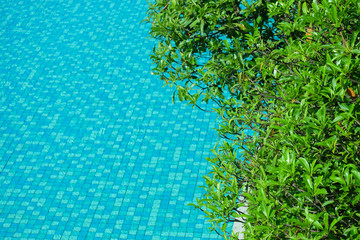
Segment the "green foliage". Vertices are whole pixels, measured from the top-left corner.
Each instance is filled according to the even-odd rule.
[[[152,23],[151,36],[159,41],[151,58],[155,64],[153,72],[169,85],[178,87],[173,96],[194,105],[200,102],[214,101],[217,105],[216,111],[222,120],[218,132],[226,140],[214,150],[214,157],[207,159],[213,164],[213,171],[206,177],[206,194],[194,205],[206,213],[213,225],[212,229],[222,233],[225,238],[237,238],[226,230],[229,222],[245,219],[245,239],[360,239],[360,85],[360,19],[360,2],[356,0],[259,0],[255,1],[239,0],[157,0],[149,6],[147,22]],[[241,206],[248,206],[247,214],[237,211]],[[243,202],[240,198],[240,193],[247,199]]]

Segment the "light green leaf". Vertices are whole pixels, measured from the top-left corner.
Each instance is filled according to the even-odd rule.
[[[336,116],[335,119],[331,122],[334,123],[339,122],[340,121],[344,119],[345,118],[341,115]]]
[[[311,170],[310,172],[310,166],[309,164],[305,158],[299,158],[299,160],[301,164],[304,168],[307,173],[310,174]]]

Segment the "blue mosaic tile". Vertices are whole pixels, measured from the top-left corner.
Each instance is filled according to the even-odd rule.
[[[147,40],[149,26],[139,24],[146,14],[147,4],[146,0],[95,0],[61,1],[16,0],[0,2],[0,152],[0,235],[5,239],[208,239],[221,239],[217,234],[208,232],[209,225],[201,212],[186,205],[201,196],[202,176],[210,170],[205,158],[210,155],[210,148],[217,142],[215,116],[171,101],[172,89],[162,88],[162,83],[150,73],[151,62],[149,58],[154,42]]]

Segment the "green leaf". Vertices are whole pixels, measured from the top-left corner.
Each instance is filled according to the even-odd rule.
[[[323,105],[316,114],[319,121],[323,123],[325,123],[326,119],[326,107],[327,106]]]
[[[331,180],[337,183],[340,183],[342,185],[346,185],[346,183],[342,177],[334,176],[334,175],[330,177]]]
[[[335,119],[331,122],[334,123],[339,122],[340,121],[344,119],[345,118],[341,115],[336,116]]]
[[[309,174],[311,173],[310,169],[310,165],[309,164],[305,158],[299,158],[299,161],[304,168],[307,173]]]
[[[353,49],[350,51],[351,53],[360,54],[360,50],[358,49]]]
[[[309,175],[305,175],[306,185],[309,191],[312,192],[313,190],[313,184],[310,176]]]
[[[328,232],[329,228],[329,223],[328,218],[329,214],[327,213],[326,213],[324,215],[324,220],[323,220],[325,227],[325,228]]]
[[[323,188],[319,189],[317,189],[315,193],[315,195],[324,195],[328,194],[327,190]]]
[[[330,9],[333,20],[335,23],[337,28],[338,26],[338,19],[337,10],[335,5],[331,5],[331,8]]]
[[[308,12],[307,5],[305,1],[302,5],[302,11],[305,16]]]
[[[332,222],[329,229],[330,230],[340,221],[342,220],[343,216],[339,217],[338,217],[332,221]]]
[[[325,201],[322,205],[322,207],[324,207],[330,204],[334,203],[334,201],[332,200],[328,201]]]
[[[354,177],[355,177],[359,184],[360,184],[360,172],[354,169],[352,169],[351,172]]]
[[[175,103],[175,98],[176,92],[174,92],[172,96],[172,101],[174,105]]]
[[[312,6],[316,13],[317,12],[320,10],[319,6],[316,1],[313,1],[312,4]]]
[[[338,71],[336,72],[341,72],[342,73],[343,72],[342,69],[333,63],[331,62],[327,62],[326,64],[330,66],[335,72]]]
[[[204,24],[205,24],[203,19],[201,19],[200,28],[200,33],[202,37],[204,34]]]

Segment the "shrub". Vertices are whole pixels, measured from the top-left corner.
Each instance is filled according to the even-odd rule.
[[[245,239],[360,239],[360,158],[359,154],[360,136],[360,64],[359,60],[360,50],[360,2],[356,0],[257,0],[250,3],[246,0],[157,0],[150,4],[146,21],[152,23],[150,35],[157,40],[152,59],[155,64],[153,71],[170,86],[177,86],[174,96],[195,106],[202,102],[214,101],[217,105],[215,109],[221,119],[218,130],[224,141],[215,148],[213,157],[208,160],[212,163],[213,171],[204,177],[206,182],[206,194],[194,205],[206,213],[213,225],[212,230],[220,232],[226,238],[236,238],[236,233],[227,232],[228,223],[234,221],[245,221]],[[247,213],[239,212],[241,206],[247,206]],[[246,197],[244,202],[240,195]]]

